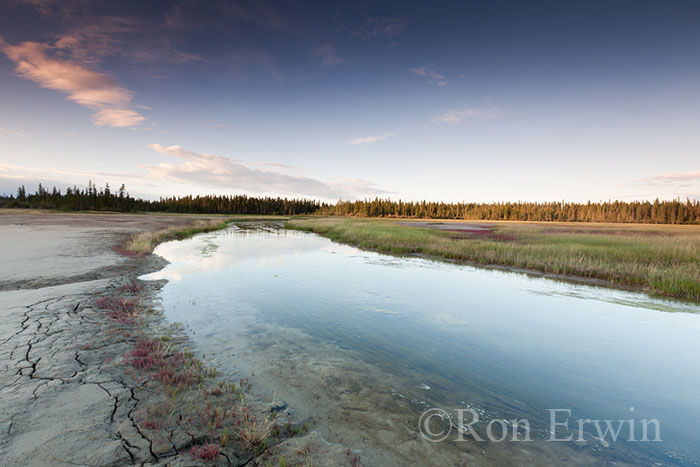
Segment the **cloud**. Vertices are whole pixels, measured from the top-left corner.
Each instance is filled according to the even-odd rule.
[[[650,177],[638,180],[634,185],[659,186],[674,186],[683,187],[700,181],[700,171],[687,171],[685,172],[674,172],[655,175]]]
[[[323,66],[333,66],[338,65],[344,63],[344,60],[338,56],[335,52],[335,48],[333,44],[329,43],[324,45],[319,46],[312,49],[315,55],[319,57]]]
[[[147,147],[159,153],[179,158],[181,162],[173,163],[167,162],[144,167],[157,177],[182,183],[260,194],[272,194],[290,196],[309,196],[329,199],[352,198],[383,193],[370,182],[353,180],[345,180],[335,183],[328,183],[308,177],[290,175],[277,172],[249,168],[244,163],[221,156],[207,153],[198,153],[186,150],[178,145],[164,146],[154,143]],[[272,162],[264,165],[273,166]]]
[[[140,124],[145,118],[133,110],[126,108],[102,108],[93,115],[93,122],[98,126],[123,127],[134,127]],[[145,128],[145,130],[151,130],[151,128]]]
[[[437,115],[432,118],[433,123],[457,124],[466,119],[476,119],[489,118],[497,116],[501,113],[499,109],[489,105],[486,108],[480,109],[468,107],[461,109],[449,111]]]
[[[133,93],[120,85],[110,76],[87,68],[57,55],[55,46],[30,41],[15,45],[6,44],[0,37],[0,48],[16,65],[16,73],[21,77],[35,82],[42,87],[67,93],[68,99],[94,111],[93,122],[98,126],[123,127],[133,127],[146,119],[130,107]]]
[[[415,67],[410,69],[415,75],[423,77],[429,78],[429,83],[434,84],[438,86],[446,86],[448,83],[445,78],[445,76],[430,69],[425,67]]]
[[[58,15],[66,17],[74,16],[88,11],[91,5],[91,0],[15,0],[17,3],[26,5],[34,9],[42,15],[47,17],[50,16]]]
[[[373,143],[390,137],[395,135],[397,133],[393,132],[392,133],[388,133],[380,135],[363,137],[352,139],[349,144],[352,146],[365,145]]]
[[[272,6],[266,5],[262,2],[254,2],[254,6],[250,7],[245,7],[239,2],[231,2],[223,9],[223,13],[229,18],[243,20],[255,25],[275,30],[289,32],[293,32],[293,26],[285,16],[281,14]],[[196,2],[198,8],[200,3]]]
[[[681,172],[671,172],[659,174],[625,183],[618,184],[617,186],[626,190],[634,189],[633,194],[626,194],[621,198],[646,199],[652,199],[656,198],[669,200],[674,199],[700,199],[700,170],[694,170]]]
[[[0,136],[7,135],[9,135],[17,137],[23,137],[27,136],[25,133],[19,132],[9,129],[0,127]]]
[[[243,2],[219,1],[209,1],[206,8],[202,8],[202,2],[197,0],[184,0],[169,9],[164,15],[164,22],[170,28],[183,31],[195,30],[224,24],[228,27],[235,22],[237,27],[244,23],[274,31],[292,33],[297,32],[294,24],[274,7],[264,2],[252,2],[248,5],[244,5]]]
[[[97,66],[102,58],[113,56],[126,57],[132,62],[149,64],[164,63],[173,63],[178,64],[194,62],[202,62],[206,60],[199,55],[179,50],[174,44],[178,37],[166,23],[159,23],[149,22],[142,18],[118,16],[89,17],[89,22],[74,27],[59,37],[55,44],[56,48],[67,54],[75,61],[85,66],[92,67]]]
[[[362,21],[351,24],[340,24],[337,29],[341,31],[346,31],[352,36],[368,40],[386,37],[391,37],[399,35],[407,28],[408,20],[403,17],[373,17]]]
[[[76,179],[82,183],[90,179],[96,182],[104,183],[108,180],[119,184],[124,183],[128,185],[139,184],[142,186],[153,185],[153,178],[126,171],[118,172],[110,172],[90,170],[75,170],[63,168],[49,168],[31,167],[0,163],[0,174],[0,178],[31,180],[37,182],[57,181],[57,184],[70,186],[76,183]]]

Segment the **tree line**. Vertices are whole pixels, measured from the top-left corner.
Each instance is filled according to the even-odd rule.
[[[434,219],[498,220],[529,221],[648,223],[661,224],[693,224],[700,223],[700,203],[696,200],[648,201],[612,201],[596,203],[546,202],[540,203],[534,202],[451,203],[422,201],[418,202],[408,202],[377,198],[373,200],[351,201],[340,201],[334,205],[323,204],[316,213],[322,215],[345,216],[423,218]]]
[[[264,197],[251,197],[243,195],[214,195],[159,198],[159,200],[147,200],[130,196],[123,184],[114,192],[108,184],[99,190],[91,180],[87,188],[69,187],[63,192],[55,187],[50,191],[39,185],[35,193],[27,193],[24,186],[19,187],[16,194],[0,196],[0,208],[24,208],[51,209],[67,211],[105,211],[128,212],[156,212],[179,213],[218,214],[290,215],[311,214],[319,209],[320,203],[313,200]]]
[[[312,200],[263,197],[251,197],[244,195],[216,195],[172,197],[149,200],[132,197],[123,184],[114,192],[108,184],[103,188],[97,188],[91,180],[86,189],[68,188],[63,192],[54,187],[50,192],[40,184],[35,193],[27,193],[24,186],[19,187],[16,194],[0,196],[0,208],[32,208],[71,211],[161,212],[176,213],[282,215],[319,215],[373,217],[392,217],[442,219],[541,221],[649,223],[660,224],[700,224],[700,203],[696,200],[634,201],[630,202],[614,201],[596,203],[536,202],[451,203],[422,201],[416,202],[376,198],[372,200],[342,201],[332,204]]]

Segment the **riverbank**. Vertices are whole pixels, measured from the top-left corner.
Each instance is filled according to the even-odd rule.
[[[0,213],[0,234],[5,250],[0,278],[1,313],[0,338],[2,385],[0,389],[0,463],[10,465],[123,465],[127,464],[192,465],[276,465],[319,461],[327,465],[350,465],[361,453],[325,441],[287,411],[276,406],[276,400],[263,400],[245,380],[225,381],[192,346],[181,327],[169,325],[161,315],[158,294],[163,282],[141,281],[137,277],[164,267],[165,261],[154,255],[125,255],[117,253],[139,232],[187,232],[195,221],[209,221],[212,216],[159,216],[112,214],[10,213]]]
[[[291,220],[286,224],[287,228],[314,232],[336,241],[391,254],[415,254],[468,262],[480,265],[494,265],[577,279],[600,281],[608,285],[628,287],[653,294],[700,301],[700,265],[697,260],[700,255],[700,226],[641,225],[581,223],[520,223],[381,220],[361,218],[306,218]]]

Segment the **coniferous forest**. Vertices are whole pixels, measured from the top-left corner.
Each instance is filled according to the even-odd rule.
[[[90,181],[86,189],[69,188],[64,191],[54,188],[49,191],[40,184],[35,193],[27,193],[24,186],[19,187],[16,194],[0,196],[0,208],[29,208],[71,211],[159,212],[172,213],[282,215],[311,215],[373,217],[393,217],[443,219],[585,222],[606,222],[672,224],[700,224],[700,204],[697,200],[647,201],[612,201],[596,203],[546,202],[504,202],[482,203],[408,202],[377,198],[373,200],[339,201],[335,204],[323,203],[315,200],[262,197],[252,197],[244,195],[216,195],[172,197],[149,200],[132,197],[123,185],[116,191],[111,189],[109,184],[99,189]]]
[[[87,188],[82,190],[76,187],[68,188],[63,192],[55,187],[49,191],[40,184],[35,193],[27,193],[23,185],[18,188],[16,195],[0,196],[0,208],[21,208],[54,209],[65,211],[104,211],[127,212],[160,212],[173,213],[285,215],[310,214],[316,212],[321,205],[314,200],[264,197],[260,198],[238,195],[231,196],[223,195],[192,196],[160,198],[159,200],[148,200],[132,197],[123,185],[114,192],[108,184],[103,188],[98,189],[90,180]]]

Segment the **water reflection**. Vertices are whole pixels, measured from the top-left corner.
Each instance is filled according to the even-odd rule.
[[[412,258],[395,258],[336,244],[312,234],[291,231],[270,224],[237,227],[183,241],[163,244],[155,251],[172,263],[148,278],[170,280],[161,293],[167,318],[186,324],[199,348],[231,375],[249,376],[268,392],[282,395],[303,416],[312,416],[319,429],[332,439],[364,449],[372,462],[476,462],[559,463],[574,456],[581,461],[619,461],[682,464],[699,459],[696,433],[700,411],[699,316],[695,305],[655,299],[640,294],[555,281],[518,274]],[[416,434],[417,415],[428,406],[449,408],[478,406],[486,418],[529,418],[539,439],[547,437],[549,417],[546,408],[570,408],[574,418],[608,419],[655,418],[661,421],[664,443],[618,443],[608,449],[594,442],[583,445],[536,442],[526,448],[504,444],[429,444]]]

